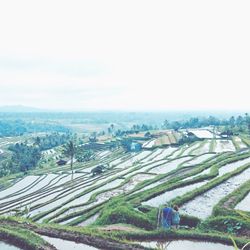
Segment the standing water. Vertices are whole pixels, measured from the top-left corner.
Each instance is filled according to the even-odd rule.
[[[41,236],[42,238],[57,248],[57,249],[62,250],[94,250],[98,250],[97,248],[80,243],[76,243],[72,241],[69,241],[56,238],[49,237],[45,236]]]
[[[3,250],[22,250],[20,248],[13,246],[3,242],[0,242],[0,249]]]
[[[203,242],[194,241],[188,240],[172,240],[174,241],[162,242],[153,241],[151,242],[141,242],[140,244],[145,247],[151,248],[155,248],[163,250],[233,250],[235,249],[231,246],[224,245],[219,243]]]

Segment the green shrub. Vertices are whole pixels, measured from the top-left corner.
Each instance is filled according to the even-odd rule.
[[[120,199],[113,199],[113,201],[111,201],[105,206],[101,215],[97,220],[95,224],[100,225],[106,225],[122,223],[126,224],[130,224],[144,229],[149,230],[153,229],[155,226],[150,220],[147,215],[146,215],[141,212],[136,210],[129,204],[125,202]]]
[[[197,227],[200,222],[201,222],[200,219],[199,219],[196,217],[185,215],[181,215],[180,218],[181,218],[180,223],[180,225],[192,227]]]
[[[217,231],[223,232],[231,234],[241,235],[243,233],[241,232],[249,231],[250,229],[250,224],[245,221],[241,219],[240,218],[227,216],[228,217],[220,216],[218,217],[212,218],[205,221],[199,225],[199,229],[200,229],[203,231],[207,232],[216,230]]]

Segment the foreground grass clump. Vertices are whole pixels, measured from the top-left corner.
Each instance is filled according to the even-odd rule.
[[[139,211],[136,211],[133,207],[133,206],[121,199],[113,199],[105,205],[103,211],[100,216],[97,220],[95,224],[96,225],[106,225],[122,223],[125,224],[130,224],[143,229],[150,230],[156,228],[156,221],[154,224],[152,220],[150,220],[149,216]]]
[[[22,248],[23,249],[29,249],[33,250],[40,249],[44,249],[43,247],[47,244],[43,239],[36,234],[28,230],[22,228],[14,227],[7,225],[2,226],[1,224],[0,233],[0,238],[5,241],[11,244]]]
[[[202,231],[205,232],[219,231],[231,234],[234,234],[238,236],[243,236],[248,232],[250,232],[250,225],[247,221],[240,218],[229,216],[219,216],[217,217],[213,217],[201,223],[198,228]]]

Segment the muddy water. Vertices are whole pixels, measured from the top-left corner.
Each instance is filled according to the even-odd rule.
[[[186,156],[186,157],[176,159],[172,161],[158,167],[152,168],[149,172],[149,173],[164,174],[165,174],[175,169],[181,164],[186,161],[192,159],[192,157],[190,157]]]
[[[46,187],[49,187],[49,183],[50,184],[55,180],[53,179],[59,178],[59,175],[51,174],[48,175],[43,177],[41,177],[41,181],[39,182],[35,185],[31,187],[25,191],[12,197],[4,199],[4,203],[12,200],[13,201],[20,198],[20,197],[32,194],[33,192],[37,192],[36,191]],[[2,205],[1,203],[1,207],[3,207]]]
[[[248,195],[240,202],[239,202],[235,208],[236,209],[250,212],[250,193],[248,193]]]
[[[197,142],[196,142],[188,146],[182,154],[181,153],[182,156],[191,154],[193,150],[195,150],[199,148],[201,144],[201,142],[199,141]]]
[[[82,226],[82,227],[91,225],[92,224],[96,221],[100,214],[98,214],[100,213],[96,214],[83,222],[82,222],[76,226]]]
[[[197,241],[181,240],[172,240],[174,241],[164,242],[159,242],[155,241],[149,242],[141,242],[140,244],[144,246],[144,247],[155,248],[163,250],[233,250],[235,249],[231,246],[228,246],[220,243],[202,242]]]
[[[53,245],[59,250],[98,250],[98,248],[97,248],[80,243],[76,243],[72,241],[69,241],[56,238],[49,237],[45,236],[41,236],[42,238],[48,242]]]
[[[250,163],[250,157],[242,160],[239,160],[239,161],[227,164],[220,168],[219,169],[219,176],[221,176],[227,173],[235,170],[239,167],[244,165],[245,164]]]
[[[232,141],[230,140],[216,140],[216,142],[214,152],[218,153],[225,152],[234,151],[236,150],[234,145]]]
[[[156,149],[156,150],[151,152],[153,153],[147,157],[140,162],[145,163],[152,160],[153,159],[157,156],[161,154],[163,154],[161,153],[165,150],[161,149]]]
[[[223,198],[235,190],[246,181],[250,179],[250,168],[248,168],[248,169],[237,175],[228,179],[228,180],[209,190],[203,194],[199,196],[188,202],[181,207],[181,212],[189,215],[197,217],[201,219],[205,219],[211,215],[212,213],[213,207]]]
[[[184,147],[186,151],[188,149],[188,145],[183,145],[185,146],[182,146],[178,148],[176,148],[176,150],[167,158],[172,159],[174,159],[178,157],[181,152],[182,152],[182,151]]]
[[[72,201],[67,203],[67,207],[68,207],[84,203],[86,203],[94,193],[99,191],[112,188],[121,184],[124,180],[120,179],[116,179],[118,180],[115,180],[103,185],[102,187],[97,188],[94,190]],[[66,196],[59,200],[49,204],[43,207],[39,208],[37,213],[52,209],[54,207],[58,206],[69,199],[69,196]],[[50,213],[42,219],[44,219],[50,217],[56,214],[62,208],[58,208],[58,209]],[[84,191],[83,190],[83,189],[78,190],[78,191],[71,194],[70,193],[70,197],[73,197],[78,194]],[[62,207],[65,208],[66,206]]]
[[[207,168],[209,169],[206,169],[199,173],[195,175],[188,177],[182,180],[185,181],[196,178],[196,177],[204,175],[209,174],[211,170],[211,168]]]
[[[110,190],[102,193],[96,196],[96,201],[91,203],[91,204],[79,207],[69,209],[68,211],[58,217],[59,218],[61,218],[68,214],[73,213],[79,211],[83,211],[81,210],[86,209],[96,205],[102,202],[106,201],[112,197],[117,196],[121,194],[126,193],[132,190],[138,183],[148,179],[152,178],[152,175],[144,174],[139,174],[132,177],[131,178],[127,183],[120,187],[114,190]],[[92,192],[96,192],[96,189],[95,191]]]
[[[184,195],[184,194],[197,188],[205,184],[206,182],[207,181],[202,181],[204,182],[197,183],[183,187],[168,191],[156,197],[142,203],[142,205],[148,205],[154,207],[158,207],[165,204],[169,201],[178,196]]]
[[[165,149],[161,152],[162,153],[158,155],[152,160],[156,161],[161,160],[167,157],[173,153],[173,152],[177,150],[178,149],[174,147],[170,147],[166,149]]]
[[[215,156],[214,154],[206,154],[196,157],[193,159],[183,164],[183,166],[191,166],[195,165],[200,164],[205,161]]]
[[[242,138],[236,137],[235,136],[235,141],[238,145],[240,149],[248,148],[247,147],[247,145],[240,139]]]
[[[21,191],[22,189],[25,190],[26,190],[28,186],[34,183],[41,177],[39,176],[28,176],[26,177],[25,177],[21,180],[12,186],[7,189],[0,192],[0,198],[7,197],[5,196],[12,195],[14,193]]]
[[[132,157],[128,160],[120,164],[118,164],[118,167],[123,169],[129,167],[142,160],[148,156],[151,155],[152,152],[150,151],[143,151],[137,154],[133,154],[131,155]]]
[[[211,145],[212,140],[208,140],[208,141],[197,149],[192,152],[192,154],[196,155],[200,155],[205,153],[209,153],[210,147],[210,143]]]
[[[0,249],[3,250],[22,250],[20,248],[10,245],[6,243],[0,241]]]
[[[212,139],[214,136],[215,135],[208,130],[204,129],[189,129],[189,133],[190,132],[194,134],[199,138],[206,139]]]

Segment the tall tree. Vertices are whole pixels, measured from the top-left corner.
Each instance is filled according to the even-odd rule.
[[[170,125],[168,120],[165,120],[163,124],[163,128],[165,129],[169,128],[169,124]]]
[[[65,144],[63,149],[63,153],[65,156],[70,158],[70,164],[72,176],[71,180],[72,179],[73,181],[73,167],[74,157],[76,153],[77,149],[75,144],[72,140],[70,141],[66,144]]]

